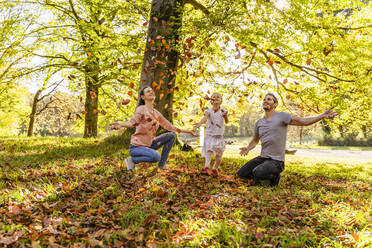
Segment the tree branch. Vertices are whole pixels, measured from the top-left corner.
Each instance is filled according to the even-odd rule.
[[[295,67],[300,69],[302,71],[319,79],[319,80],[326,81],[321,79],[320,78],[315,76],[311,74],[306,71],[307,70],[315,72],[319,74],[322,74],[338,80],[346,82],[355,82],[355,80],[348,80],[340,78],[337,77],[325,72],[317,70],[314,69],[306,66],[302,66],[295,64],[294,63],[289,61],[283,56],[277,53],[274,53],[273,50],[269,49],[266,50],[271,53],[278,57],[286,63],[291,65]]]
[[[185,4],[188,4],[186,3],[190,4],[197,9],[201,10],[204,14],[209,15],[210,15],[210,11],[204,6],[195,0],[185,0]]]

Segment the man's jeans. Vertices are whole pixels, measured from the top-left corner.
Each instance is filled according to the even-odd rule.
[[[170,152],[174,144],[176,136],[173,132],[169,132],[161,135],[155,138],[152,143],[150,147],[136,146],[130,145],[129,151],[132,158],[132,161],[136,164],[142,162],[152,162],[150,163],[158,162],[159,168],[165,165]],[[161,147],[163,147],[161,155],[156,151]]]
[[[238,176],[241,178],[259,180],[273,180],[279,176],[280,174],[284,169],[284,162],[282,161],[274,160],[270,158],[267,158],[258,156],[249,161],[237,171]]]

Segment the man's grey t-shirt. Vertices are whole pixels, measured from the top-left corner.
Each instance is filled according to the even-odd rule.
[[[286,142],[287,128],[293,116],[291,114],[284,112],[275,112],[273,116],[268,121],[264,118],[259,119],[256,123],[254,128],[254,132],[258,134],[261,142],[261,157],[271,158],[275,160],[284,161],[285,151]]]

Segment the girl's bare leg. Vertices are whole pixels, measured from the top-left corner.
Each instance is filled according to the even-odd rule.
[[[205,167],[203,168],[209,168],[211,162],[212,156],[213,153],[210,151],[208,151],[205,156]]]

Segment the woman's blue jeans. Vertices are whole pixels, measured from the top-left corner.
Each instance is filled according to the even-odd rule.
[[[169,132],[161,135],[155,138],[152,143],[150,147],[136,146],[130,145],[129,151],[132,158],[132,161],[136,164],[142,162],[152,162],[150,163],[158,162],[159,168],[165,165],[170,152],[175,142],[176,137],[173,132]],[[161,155],[156,151],[161,147],[163,147]]]

